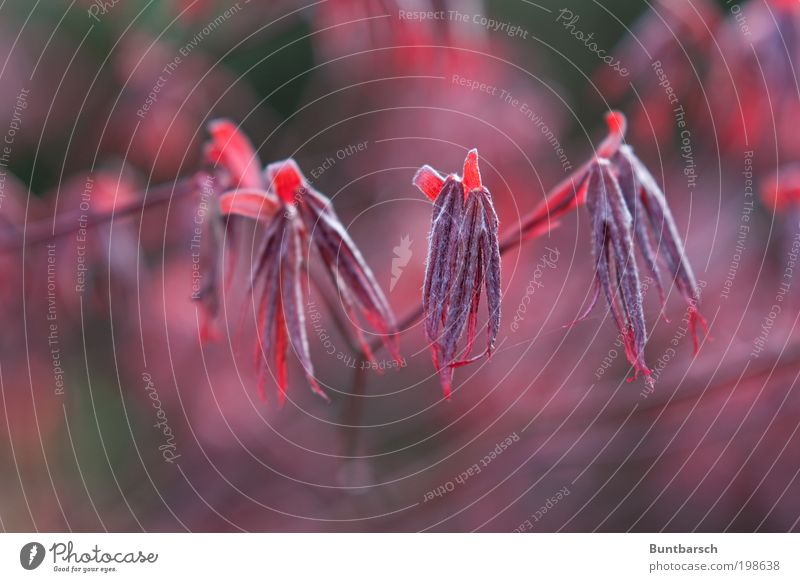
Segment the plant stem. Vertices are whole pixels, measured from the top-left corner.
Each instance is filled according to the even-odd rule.
[[[133,202],[106,213],[88,214],[88,220],[85,225],[86,228],[93,228],[137,213],[141,214],[148,209],[197,192],[202,182],[208,175],[203,172],[191,177],[180,179],[172,183],[158,186],[151,190],[147,191],[144,198]],[[67,235],[77,230],[79,222],[86,213],[77,209],[60,214],[52,219],[44,219],[31,223],[24,231],[20,230],[15,231],[13,237],[7,237],[0,241],[0,252],[17,250],[27,246],[31,246],[48,242],[55,238]]]

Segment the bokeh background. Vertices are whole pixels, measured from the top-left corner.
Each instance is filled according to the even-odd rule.
[[[798,171],[800,2],[792,1],[309,0],[7,1],[0,4],[0,311],[0,527],[6,531],[786,531],[800,528],[800,394]],[[457,372],[453,398],[444,400],[418,323],[402,331],[403,368],[357,375],[351,340],[336,327],[343,314],[335,292],[324,286],[308,290],[322,317],[309,338],[317,373],[333,403],[313,395],[293,357],[287,404],[279,409],[272,385],[261,401],[252,356],[253,326],[243,293],[251,247],[240,247],[216,342],[202,342],[199,309],[190,299],[194,274],[193,224],[207,212],[196,196],[179,196],[143,208],[139,201],[202,168],[207,122],[220,116],[232,119],[254,142],[264,163],[293,156],[317,189],[329,196],[400,319],[419,305],[432,207],[410,183],[415,169],[426,162],[445,172],[458,172],[468,148],[480,148],[484,181],[493,194],[503,231],[509,231],[554,185],[588,159],[604,134],[603,113],[613,107],[627,113],[630,143],[662,184],[699,282],[711,336],[695,357],[687,330],[685,305],[671,287],[663,318],[655,291],[646,292],[654,384],[634,381],[605,304],[568,329],[591,295],[593,276],[589,219],[581,208],[548,234],[503,256],[503,323],[496,355]],[[80,217],[136,209],[97,228],[85,229]],[[412,19],[415,11],[433,11],[438,18]]]

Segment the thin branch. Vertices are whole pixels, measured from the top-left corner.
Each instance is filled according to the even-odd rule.
[[[202,172],[194,176],[180,179],[175,182],[158,186],[146,192],[145,197],[106,213],[88,214],[78,209],[65,212],[52,219],[44,219],[31,223],[24,231],[16,229],[12,236],[6,236],[0,243],[0,252],[17,250],[27,246],[31,246],[48,242],[56,238],[76,232],[80,221],[86,216],[88,221],[80,227],[92,228],[129,216],[142,213],[148,209],[198,192],[201,184],[208,175]]]

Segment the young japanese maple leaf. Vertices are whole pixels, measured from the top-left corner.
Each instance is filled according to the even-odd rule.
[[[370,323],[396,358],[398,358],[395,317],[383,293],[356,246],[335,214],[329,199],[311,187],[293,159],[272,164],[262,171],[257,154],[247,138],[229,121],[214,121],[210,126],[212,140],[206,151],[211,163],[218,164],[225,191],[218,197],[221,215],[250,218],[264,224],[263,238],[251,271],[250,292],[259,292],[257,314],[260,337],[257,355],[264,354],[274,362],[280,402],[284,403],[287,380],[286,353],[290,346],[302,366],[313,391],[327,399],[314,377],[307,336],[304,307],[306,272],[303,249],[310,245],[317,252],[338,290],[342,303],[354,322],[358,312]],[[364,353],[372,359],[368,343],[356,325],[356,331]],[[264,369],[258,387],[263,397]]]
[[[231,121],[220,119],[212,121],[206,126],[211,138],[204,146],[204,158],[211,171],[210,178],[197,180],[195,188],[202,193],[202,197],[217,196],[221,193],[241,190],[240,204],[244,204],[244,196],[249,191],[252,195],[247,203],[251,212],[260,208],[263,201],[265,215],[259,218],[266,219],[277,211],[272,202],[259,196],[265,189],[261,163],[249,139]],[[194,300],[201,304],[200,336],[203,342],[217,339],[218,333],[215,324],[219,312],[221,295],[220,284],[220,275],[223,269],[223,258],[220,254],[223,238],[227,237],[227,254],[225,258],[230,266],[225,282],[225,289],[229,288],[236,258],[234,250],[236,235],[235,222],[217,217],[204,222],[203,240],[208,241],[201,250],[204,275],[201,287],[194,296]]]
[[[449,398],[452,390],[453,368],[473,362],[492,352],[499,329],[501,292],[500,279],[500,252],[498,238],[498,220],[489,191],[483,186],[478,165],[478,152],[473,149],[468,154],[464,167],[464,176],[450,175],[445,178],[429,166],[423,166],[416,175],[412,183],[434,202],[433,215],[423,293],[423,306],[425,317],[425,332],[431,347],[433,361],[439,375],[445,397]],[[485,287],[488,313],[487,336],[487,348],[479,355],[471,357],[476,333],[480,298]],[[466,345],[459,353],[458,346],[466,330]]]
[[[608,115],[609,135],[588,167],[580,170],[577,179],[580,199],[585,202],[591,217],[593,250],[596,262],[595,291],[589,306],[581,319],[591,311],[602,289],[623,339],[627,358],[634,368],[634,377],[639,373],[649,376],[651,372],[645,363],[644,354],[647,335],[639,273],[634,251],[638,248],[656,282],[663,308],[665,298],[662,268],[666,267],[677,289],[688,305],[689,323],[695,351],[699,350],[698,325],[707,330],[705,320],[698,312],[699,292],[694,275],[686,257],[678,231],[664,195],[654,178],[634,153],[631,147],[622,143],[626,127],[625,117],[617,111]]]
[[[646,328],[640,283],[634,252],[633,220],[609,161],[601,158],[593,164],[588,177],[586,203],[592,222],[592,246],[596,261],[595,290],[589,309],[594,305],[601,288],[611,309],[615,322],[621,333],[627,357],[636,373],[641,372],[648,376],[651,372],[644,361],[644,348],[646,341]]]

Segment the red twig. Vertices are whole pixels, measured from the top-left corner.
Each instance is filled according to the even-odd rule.
[[[184,178],[169,184],[158,186],[146,193],[144,198],[118,208],[111,212],[104,213],[88,214],[88,221],[80,227],[92,228],[139,213],[158,205],[198,192],[202,181],[206,176],[203,172],[189,178]],[[78,210],[72,210],[61,214],[52,219],[43,219],[29,224],[25,230],[15,230],[12,236],[5,236],[0,242],[0,252],[17,250],[24,247],[45,243],[53,239],[75,232],[85,212]]]

